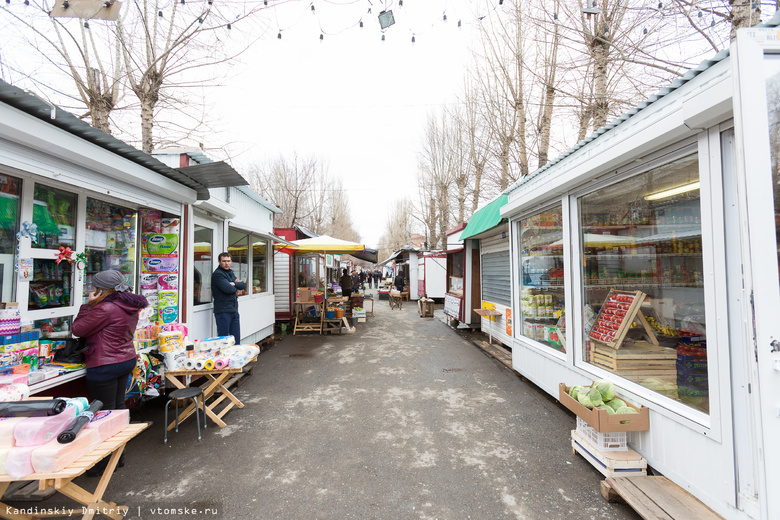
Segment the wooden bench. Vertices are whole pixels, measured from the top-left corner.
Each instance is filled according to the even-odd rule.
[[[609,478],[601,482],[601,495],[610,502],[623,501],[629,505],[644,519],[667,520],[722,520],[722,518],[702,503],[692,495],[663,476],[631,476],[633,477]]]
[[[44,490],[50,487],[84,507],[76,508],[53,508],[62,512],[61,516],[69,516],[83,512],[82,519],[89,520],[98,514],[117,520],[123,519],[127,513],[128,507],[118,505],[112,502],[105,502],[102,498],[112,477],[117,464],[127,442],[147,428],[150,423],[135,423],[129,425],[119,433],[104,441],[92,451],[58,472],[45,474],[32,473],[19,480],[38,482],[38,489]],[[110,454],[109,462],[93,493],[87,491],[72,482]],[[45,507],[37,507],[41,512],[36,514],[24,510],[27,508],[15,508],[0,502],[0,517],[10,520],[43,518],[52,516]],[[16,479],[7,475],[0,475],[0,498]]]

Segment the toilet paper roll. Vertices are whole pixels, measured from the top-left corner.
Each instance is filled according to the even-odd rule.
[[[215,368],[218,369],[222,369],[229,365],[229,360],[224,358],[218,358],[214,360]]]
[[[211,359],[209,359],[204,362],[204,368],[207,370],[213,370],[215,367],[215,361]]]
[[[198,370],[203,370],[205,366],[205,360],[201,359],[198,359],[195,363],[195,369]]]
[[[185,368],[188,370],[194,370],[196,367],[196,360],[192,358],[188,358],[185,363]]]

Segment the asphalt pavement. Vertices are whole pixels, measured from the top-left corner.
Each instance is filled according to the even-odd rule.
[[[221,429],[211,422],[198,443],[194,419],[188,420],[163,444],[163,399],[159,398],[132,413],[133,421],[154,421],[151,427],[128,445],[125,467],[115,472],[105,498],[131,507],[126,518],[315,519],[639,519],[630,506],[608,503],[599,494],[600,473],[581,457],[572,453],[569,431],[575,427],[575,418],[546,394],[480,350],[438,318],[419,318],[415,302],[405,302],[402,310],[390,310],[387,301],[375,301],[375,316],[358,325],[354,334],[284,336],[261,355],[253,371],[234,392],[246,407],[232,410],[225,417],[228,426]],[[98,479],[81,477],[76,481],[91,491]],[[60,502],[54,498],[44,503],[15,505],[42,507]]]

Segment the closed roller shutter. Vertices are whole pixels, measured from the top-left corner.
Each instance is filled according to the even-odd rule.
[[[508,307],[511,305],[511,298],[510,261],[509,250],[499,252],[482,254],[482,300],[504,305]]]

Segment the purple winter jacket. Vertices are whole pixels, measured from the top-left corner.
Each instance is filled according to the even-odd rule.
[[[85,353],[87,368],[124,362],[136,358],[133,342],[134,333],[138,322],[138,312],[149,305],[145,297],[127,292],[117,292],[108,296],[98,304],[92,307],[87,304],[82,305],[72,325],[72,332],[75,336],[86,338],[88,349]]]

